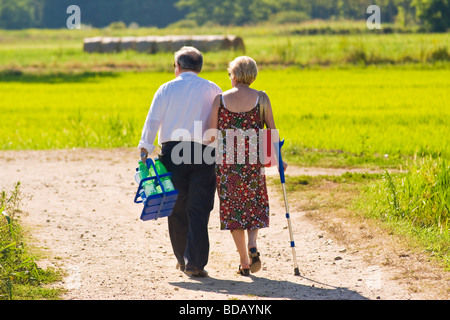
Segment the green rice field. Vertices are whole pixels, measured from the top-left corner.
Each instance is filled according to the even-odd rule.
[[[263,69],[252,87],[266,91],[271,99],[275,114],[276,123],[291,155],[305,149],[350,153],[356,156],[379,156],[383,158],[419,155],[440,155],[445,158],[450,158],[450,106],[450,70],[423,70],[403,68],[359,68],[303,70],[289,68],[281,70]],[[0,107],[2,118],[0,130],[0,149],[35,149],[89,147],[107,148],[137,145],[145,118],[154,93],[161,84],[173,78],[173,74],[166,72],[148,73],[114,73],[101,74],[87,73],[76,75],[27,75],[20,77],[7,77],[0,82]],[[225,71],[200,73],[202,77],[213,80],[225,91],[231,87]]]

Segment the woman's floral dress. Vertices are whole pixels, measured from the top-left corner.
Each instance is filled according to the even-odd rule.
[[[220,213],[221,229],[226,230],[245,229],[249,230],[263,228],[269,226],[269,207],[265,176],[261,170],[263,166],[258,159],[256,163],[249,155],[249,150],[259,150],[257,146],[251,145],[259,142],[258,139],[233,139],[235,145],[231,148],[226,146],[226,132],[233,131],[226,129],[243,130],[252,130],[258,132],[261,128],[260,106],[258,102],[255,107],[249,111],[239,113],[230,111],[225,107],[221,95],[218,119],[218,128],[221,133],[221,140],[219,144],[223,143],[223,159],[217,162],[216,169],[217,189],[220,202]],[[234,150],[234,161],[231,163],[227,163],[227,156],[230,157],[225,150]],[[242,151],[245,147],[245,161],[239,160],[237,149]],[[241,153],[239,157],[244,157]]]

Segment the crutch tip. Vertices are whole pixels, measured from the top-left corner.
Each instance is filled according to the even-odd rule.
[[[294,275],[296,276],[300,276],[299,268],[295,268],[294,271]]]

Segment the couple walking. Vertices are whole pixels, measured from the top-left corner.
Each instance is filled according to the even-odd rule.
[[[260,130],[265,126],[269,129],[276,129],[269,100],[266,94],[250,88],[257,75],[257,65],[251,57],[239,57],[230,63],[228,70],[233,88],[224,92],[214,83],[198,76],[203,66],[203,58],[201,52],[192,47],[184,47],[175,53],[175,79],[164,84],[156,91],[145,122],[139,146],[143,163],[155,148],[153,144],[158,132],[158,142],[162,147],[158,158],[172,174],[172,181],[179,194],[178,198],[172,213],[168,218],[168,226],[170,238],[179,269],[192,277],[204,277],[208,275],[204,268],[208,262],[209,250],[208,224],[210,213],[213,208],[216,185],[220,202],[220,221],[222,230],[230,230],[240,257],[239,273],[243,275],[258,271],[262,265],[256,243],[259,229],[269,226],[269,205],[265,177],[261,172],[262,163],[252,164],[247,160],[243,163],[231,163],[225,162],[214,164],[204,160],[198,161],[199,151],[203,154],[215,154],[215,148],[212,142],[218,138],[217,134],[205,141],[204,133],[208,129]],[[189,140],[173,134],[181,130],[190,134]],[[260,99],[267,100],[267,107],[262,117]],[[202,125],[202,133],[195,129],[194,124],[199,121]],[[233,152],[237,154],[237,145],[233,145]],[[179,158],[192,160],[180,162]],[[249,150],[247,142],[244,150]],[[246,230],[248,238],[246,243]]]

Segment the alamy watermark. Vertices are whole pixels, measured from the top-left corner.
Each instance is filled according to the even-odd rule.
[[[370,30],[377,29],[381,29],[381,10],[379,6],[375,5],[371,5],[367,8],[366,13],[372,15],[368,17],[368,18],[366,22],[367,28],[372,29]]]
[[[265,165],[272,161],[276,161],[279,153],[279,135],[278,130],[262,130],[250,129],[246,130],[238,129],[227,129],[223,130],[213,129],[206,129],[202,135],[202,121],[194,121],[194,127],[193,134],[185,129],[175,129],[171,135],[171,141],[190,142],[199,142],[193,145],[189,143],[180,143],[173,147],[171,154],[171,159],[174,164],[200,164],[204,163],[209,164],[261,164]],[[201,143],[214,140],[208,144],[209,148],[202,148]]]
[[[66,12],[67,14],[71,14],[66,21],[66,25],[68,29],[81,29],[81,10],[79,6],[75,5],[71,5],[67,7]]]

